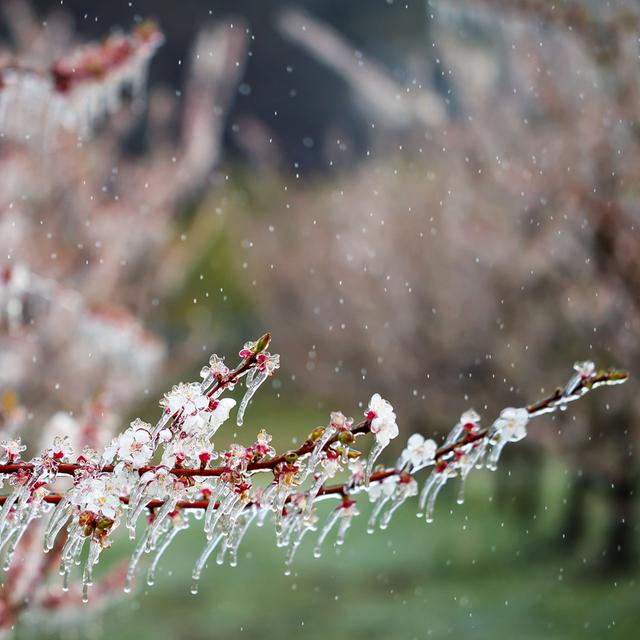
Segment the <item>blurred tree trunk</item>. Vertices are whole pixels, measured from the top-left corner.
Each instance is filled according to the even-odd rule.
[[[502,509],[511,511],[520,521],[530,522],[533,516],[539,511],[542,482],[544,468],[542,451],[534,447],[524,446],[520,447],[506,447],[499,474],[504,473],[507,468],[511,473],[508,483],[502,478],[496,478],[495,493],[497,506]]]
[[[574,548],[583,538],[586,532],[587,526],[587,503],[589,495],[594,486],[594,480],[591,474],[581,470],[576,473],[575,478],[570,487],[565,510],[557,538],[567,547]]]
[[[633,429],[631,408],[626,404],[619,411],[598,416],[600,420],[600,426],[604,428],[608,441],[612,448],[611,455],[613,463],[609,475],[605,495],[607,509],[605,535],[602,547],[602,566],[604,570],[616,572],[630,568],[637,562],[637,551],[635,543],[636,526],[635,499],[637,479],[628,437]]]

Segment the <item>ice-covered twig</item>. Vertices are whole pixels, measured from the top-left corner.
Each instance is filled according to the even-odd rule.
[[[126,589],[130,589],[138,566],[145,554],[154,553],[147,582],[154,583],[160,559],[178,533],[195,520],[204,520],[205,545],[193,572],[194,592],[211,553],[218,548],[217,562],[237,563],[238,548],[253,521],[260,525],[272,513],[279,546],[288,547],[286,563],[289,567],[305,533],[316,528],[318,503],[334,496],[341,500],[320,530],[315,553],[336,526],[336,544],[342,544],[353,518],[359,514],[354,498],[364,492],[376,503],[367,530],[385,529],[400,506],[419,493],[416,475],[428,466],[433,468],[420,493],[419,509],[431,522],[437,495],[449,478],[459,477],[463,484],[474,467],[495,468],[504,445],[524,438],[529,419],[562,409],[596,387],[624,382],[628,374],[614,370],[599,370],[591,363],[577,363],[570,381],[542,400],[522,408],[505,408],[489,427],[480,427],[480,416],[472,411],[464,412],[440,448],[418,433],[410,437],[394,468],[375,468],[376,457],[399,433],[394,408],[377,394],[372,396],[362,420],[355,424],[339,412],[332,412],[328,427],[314,430],[297,449],[276,454],[264,429],[248,448],[235,442],[226,450],[215,452],[211,438],[228,418],[235,401],[222,395],[232,390],[245,374],[250,390],[257,375],[269,377],[279,366],[279,356],[268,353],[269,333],[256,341],[247,343],[240,353],[241,362],[230,371],[215,354],[202,372],[203,382],[176,385],[161,401],[163,416],[155,427],[138,419],[101,452],[86,449],[78,456],[59,442],[29,462],[20,459],[24,448],[19,441],[0,442],[0,480],[12,480],[13,492],[0,498],[0,544],[8,547],[5,563],[10,564],[15,546],[32,522],[50,513],[45,533],[45,549],[53,547],[66,524],[66,540],[61,551],[61,572],[66,586],[87,542],[90,550],[83,571],[83,601],[87,596],[101,551],[110,546],[112,533],[123,522],[135,536],[135,524],[144,510],[150,515],[138,539],[127,572]],[[376,438],[366,458],[352,446],[367,433]],[[72,476],[74,484],[63,494],[56,493],[52,485],[57,476]],[[350,473],[345,482],[329,486],[325,482],[340,471],[347,462]],[[274,478],[266,487],[253,485],[255,475],[270,472]]]

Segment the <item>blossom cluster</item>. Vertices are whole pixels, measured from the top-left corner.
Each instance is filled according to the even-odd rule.
[[[441,446],[417,432],[410,436],[393,467],[376,466],[380,454],[400,434],[392,404],[374,393],[358,423],[338,410],[331,413],[326,425],[313,430],[299,448],[277,455],[268,433],[263,428],[249,447],[234,441],[227,449],[215,448],[213,440],[237,403],[228,395],[244,378],[245,388],[235,423],[242,425],[244,411],[256,391],[279,367],[279,356],[268,351],[270,334],[244,345],[238,365],[232,369],[215,353],[201,372],[201,380],[174,386],[160,401],[161,416],[155,424],[136,419],[101,451],[88,447],[74,451],[67,437],[58,437],[41,454],[27,461],[21,458],[25,448],[18,439],[0,443],[0,478],[10,486],[0,508],[0,548],[5,550],[5,566],[9,566],[22,536],[33,521],[45,517],[44,550],[59,549],[63,589],[68,589],[72,568],[84,559],[82,575],[83,599],[87,600],[95,566],[117,527],[124,526],[136,543],[128,567],[125,590],[131,590],[142,557],[151,554],[146,582],[153,584],[160,559],[175,537],[196,519],[203,522],[205,544],[193,568],[193,593],[212,553],[217,550],[217,562],[237,563],[238,549],[250,524],[274,520],[277,546],[286,548],[287,572],[306,533],[318,532],[314,555],[320,557],[323,543],[335,529],[335,542],[342,545],[353,518],[360,514],[355,497],[364,492],[373,504],[367,530],[386,529],[398,508],[410,497],[419,495],[419,514],[432,521],[436,497],[449,479],[460,478],[459,502],[463,502],[463,485],[473,468],[496,469],[504,445],[524,439],[530,419],[563,408],[596,386],[625,382],[625,372],[598,370],[592,362],[578,363],[568,383],[543,400],[527,407],[504,409],[488,427],[482,427],[479,413],[468,409],[458,419]],[[328,498],[340,499],[324,523],[320,524],[319,503]],[[56,494],[58,475],[72,476],[72,486],[65,492]],[[368,433],[375,439],[367,455],[354,445]],[[426,468],[432,469],[420,488],[417,473]],[[265,470],[273,474],[270,483],[258,481]],[[341,474],[334,486],[327,483]]]
[[[43,136],[48,139],[59,125],[86,136],[103,115],[114,112],[119,107],[123,88],[130,88],[134,99],[140,99],[144,91],[149,61],[163,41],[163,36],[154,23],[144,22],[130,34],[113,33],[101,42],[81,46],[52,63],[47,70],[34,69],[12,62],[0,67],[0,123],[5,136],[20,140]]]

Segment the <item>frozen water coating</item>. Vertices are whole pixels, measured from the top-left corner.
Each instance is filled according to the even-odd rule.
[[[118,111],[125,87],[130,89],[134,105],[139,105],[143,99],[150,60],[165,39],[153,22],[144,22],[129,34],[113,33],[101,42],[79,46],[44,69],[32,68],[19,63],[10,62],[0,66],[0,130],[4,136],[19,141],[32,140],[39,141],[45,147],[50,145],[58,129],[71,130],[86,138],[104,117]]]
[[[530,419],[567,406],[595,387],[625,382],[626,372],[597,369],[592,362],[576,363],[574,376],[550,396],[525,408],[505,408],[487,429],[481,426],[480,416],[473,409],[463,413],[440,446],[418,433],[411,435],[393,467],[375,467],[380,454],[400,434],[393,406],[378,394],[372,395],[362,420],[356,424],[339,411],[331,413],[327,426],[314,430],[299,448],[279,455],[271,445],[271,437],[263,428],[249,447],[233,442],[226,450],[216,451],[212,438],[229,417],[236,400],[226,396],[246,374],[246,391],[237,411],[241,416],[258,387],[279,368],[279,356],[268,353],[269,335],[245,345],[240,353],[241,361],[233,371],[215,353],[201,372],[202,382],[176,384],[161,400],[162,417],[155,426],[137,419],[100,452],[85,448],[77,454],[65,438],[58,438],[44,452],[30,460],[21,460],[25,448],[19,439],[0,442],[0,480],[10,491],[0,498],[0,550],[5,570],[11,566],[14,552],[31,523],[45,518],[43,551],[58,554],[63,589],[68,590],[73,568],[81,563],[81,598],[87,602],[95,570],[103,551],[110,546],[113,532],[122,524],[136,542],[128,566],[124,588],[131,591],[143,557],[151,556],[145,582],[154,585],[162,557],[180,532],[201,521],[205,543],[192,571],[192,593],[196,593],[202,574],[212,553],[217,550],[216,562],[237,565],[239,548],[252,523],[261,527],[270,517],[275,527],[276,545],[285,549],[285,571],[287,575],[306,534],[318,530],[313,553],[318,558],[330,535],[338,546],[343,544],[352,522],[360,513],[355,497],[365,492],[372,504],[366,531],[388,528],[396,511],[412,497],[418,496],[418,515],[432,522],[437,498],[449,478],[460,478],[458,504],[464,501],[464,484],[474,468],[496,469],[503,447],[525,437]],[[368,454],[362,454],[352,446],[367,433],[375,438]],[[320,501],[333,498],[340,500],[321,523]],[[55,480],[62,474],[73,477],[69,488],[60,494]],[[272,482],[254,484],[254,475],[270,471]],[[420,487],[418,473],[429,466],[431,471]],[[342,481],[329,487],[328,480],[342,474]],[[142,514],[145,525],[138,531]]]

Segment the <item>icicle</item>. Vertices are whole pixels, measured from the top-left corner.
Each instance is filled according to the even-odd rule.
[[[141,479],[137,482],[131,491],[125,521],[125,525],[129,532],[129,538],[133,541],[136,537],[136,527],[138,519],[146,507],[148,502],[150,486],[155,480],[155,479],[142,481]]]
[[[273,511],[273,502],[280,485],[274,483],[271,484],[264,490],[260,499],[260,505],[258,509],[256,527],[262,527],[268,514]]]
[[[6,527],[2,542],[0,544],[0,554],[6,545],[7,545],[14,535],[18,528],[13,522],[11,525]],[[4,566],[3,566],[5,571],[9,568]]]
[[[428,495],[429,495],[437,479],[441,472],[434,470],[429,476],[425,482],[425,483],[419,497],[419,505],[417,515],[421,519],[424,515],[425,507]]]
[[[246,533],[257,514],[257,509],[254,507],[250,507],[243,521],[240,525],[236,525],[236,529],[233,534],[233,536],[230,540],[228,545],[229,547],[230,559],[229,564],[233,567],[237,566],[238,552],[239,547]]]
[[[14,489],[12,493],[5,498],[5,502],[0,513],[0,535],[2,534],[9,515],[14,505],[28,490],[23,484]]]
[[[157,512],[149,527],[150,534],[147,540],[146,551],[150,551],[154,549],[157,538],[167,519],[170,513],[174,511],[178,500],[178,495],[174,494],[173,496],[167,496],[161,508]]]
[[[314,501],[318,494],[329,477],[328,473],[323,471],[323,472],[319,474],[311,488],[309,490],[307,496],[307,502],[304,511],[304,517],[307,518],[311,515],[314,507]]]
[[[427,502],[425,518],[429,524],[433,521],[433,517],[436,499],[440,491],[448,479],[446,472],[442,472],[438,474]]]
[[[211,554],[224,537],[221,532],[209,541],[197,561],[192,574],[192,580],[191,593],[195,595],[198,593],[199,581],[202,571]]]
[[[61,587],[63,592],[68,592],[69,590],[69,583],[71,567],[69,566],[65,566],[65,568],[62,574],[62,587]]]
[[[82,601],[87,604],[88,600],[88,589],[93,583],[93,570],[98,561],[102,548],[100,541],[95,540],[91,540],[88,555],[84,567],[82,578]]]
[[[63,590],[68,590],[68,583],[71,569],[74,564],[79,564],[81,553],[87,538],[82,527],[77,522],[72,525],[66,542],[61,552],[60,567],[59,571],[63,578]]]
[[[159,420],[156,424],[151,435],[152,435],[152,440],[155,441],[158,435],[162,430],[168,423],[172,416],[172,414],[168,411],[164,411]]]
[[[140,516],[145,509],[147,504],[146,496],[143,495],[135,502],[133,507],[127,513],[127,518],[126,527],[129,533],[129,538],[133,541],[136,537],[136,530],[137,522]]]
[[[56,505],[52,512],[45,531],[44,538],[44,551],[47,552],[53,549],[57,537],[60,531],[68,520],[71,515],[69,508],[71,501],[71,497],[70,492]]]
[[[201,383],[201,389],[202,393],[206,393],[209,388],[214,384],[215,379],[211,372],[210,373],[209,367],[204,367],[201,371],[200,375],[205,377]]]
[[[446,447],[450,445],[459,440],[464,430],[464,427],[461,421],[458,421],[450,431],[447,436],[443,444],[443,447]]]
[[[370,452],[366,462],[364,480],[364,484],[365,488],[369,487],[370,480],[373,470],[376,461],[384,449],[388,444],[388,442],[381,442],[376,440]]]
[[[322,554],[322,545],[327,536],[338,520],[341,514],[340,513],[342,507],[341,506],[333,510],[320,532],[313,554],[315,558],[320,558]]]
[[[3,568],[6,572],[10,569],[15,551],[18,545],[29,525],[38,515],[38,510],[41,505],[39,502],[33,501],[29,510],[15,526],[12,533],[12,539],[7,549],[4,562]]]
[[[239,496],[231,487],[231,489],[220,502],[218,507],[212,517],[210,524],[210,529],[207,535],[209,540],[212,535],[217,525],[220,520],[234,505],[239,500]]]
[[[275,522],[276,535],[280,536],[283,524],[283,512],[288,498],[293,490],[293,486],[283,483],[278,485],[277,491],[273,503]]]
[[[486,448],[486,440],[485,440],[476,444],[475,448],[472,448],[470,452],[466,454],[467,460],[459,469],[459,473],[460,479],[458,493],[456,501],[461,505],[464,503],[465,495],[465,486],[467,477],[473,468],[482,468],[482,461]]]
[[[390,498],[390,496],[385,494],[381,494],[373,509],[367,525],[367,534],[373,534],[375,530],[376,521],[383,508]]]
[[[291,566],[305,534],[309,531],[314,530],[314,527],[308,524],[303,522],[301,527],[297,530],[296,536],[292,538],[285,560],[285,575],[291,575]]]
[[[336,545],[343,545],[346,535],[354,516],[358,515],[358,512],[354,504],[350,507],[344,508],[340,508],[340,512],[341,519],[337,534],[336,541]]]
[[[387,528],[395,511],[406,501],[410,494],[406,491],[399,490],[392,498],[392,504],[390,508],[386,511],[381,520],[379,525],[382,530]]]
[[[237,520],[247,507],[247,503],[246,500],[241,500],[239,494],[238,499],[227,511],[227,515],[228,525],[231,531],[235,528]]]
[[[322,452],[331,439],[337,434],[338,430],[334,426],[328,425],[316,441],[314,447],[308,459],[306,467],[303,474],[303,477],[299,478],[299,482],[305,481],[309,474],[313,472],[318,464],[319,463]]]
[[[28,525],[26,524],[15,530],[15,534],[12,540],[7,549],[3,565],[3,570],[8,571],[11,567],[12,562],[15,551]]]
[[[291,537],[291,540],[284,563],[285,565],[284,575],[287,576],[291,575],[291,566],[298,550],[307,531],[315,531],[315,526],[310,520],[301,520],[300,525],[296,530],[296,535]]]
[[[220,546],[216,559],[216,564],[221,565],[225,564],[224,563],[224,559],[228,548],[226,542]]]
[[[291,513],[284,520],[281,529],[277,534],[277,541],[276,543],[277,547],[285,547],[289,545],[289,542],[294,532],[301,522],[301,513]]]
[[[508,441],[507,437],[503,434],[497,434],[491,442],[491,448],[487,457],[486,468],[492,471],[496,471],[499,459],[504,448]]]
[[[189,527],[187,518],[182,518],[178,521],[174,520],[171,526],[159,545],[156,546],[156,551],[147,573],[146,583],[150,586],[154,586],[156,573],[159,562],[163,555],[179,532]]]
[[[458,492],[456,500],[457,504],[461,505],[464,504],[465,496],[465,488],[466,480],[468,472],[464,473],[461,473],[460,477],[459,486]]]
[[[486,437],[478,445],[479,452],[475,460],[475,469],[481,469],[485,466],[485,462],[484,458],[487,450],[488,440]]]
[[[214,516],[217,510],[216,503],[220,502],[226,492],[230,490],[229,485],[217,478],[211,489],[211,493],[208,499],[208,504],[205,512],[204,521],[204,532],[209,540],[213,534],[213,530],[211,524]]]
[[[250,401],[258,389],[269,376],[268,372],[262,372],[255,368],[254,368],[249,371],[246,380],[246,390],[244,395],[241,400],[237,413],[237,426],[242,426],[245,411]]]
[[[64,564],[68,561],[73,546],[76,542],[78,538],[84,536],[82,529],[78,522],[74,520],[67,530],[67,538],[60,554],[60,565],[59,572],[62,576],[64,572]]]
[[[151,527],[148,526],[140,540],[135,547],[130,559],[125,580],[124,588],[123,589],[125,593],[129,593],[132,588],[133,580],[135,576],[136,569],[143,555],[146,551],[149,538],[151,534]]]

